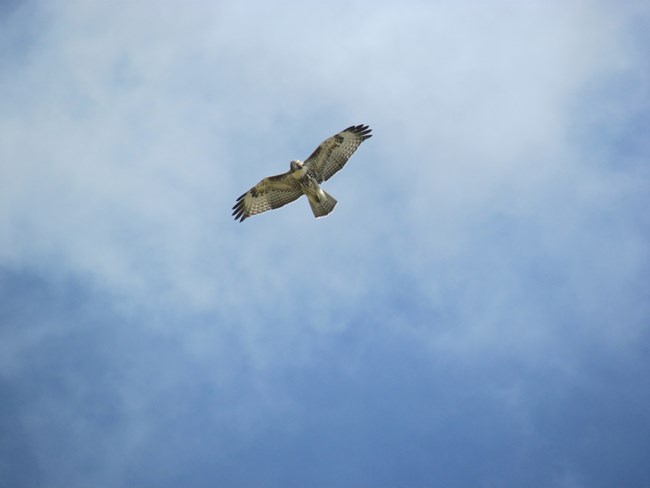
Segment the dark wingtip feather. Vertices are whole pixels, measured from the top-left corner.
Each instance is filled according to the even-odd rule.
[[[233,208],[232,216],[233,215],[235,219],[236,220],[240,220],[240,222],[244,220],[244,219],[248,216],[244,215],[244,209],[243,200],[237,202]]]
[[[372,137],[371,130],[368,125],[360,124],[355,126],[351,126],[346,129],[344,129],[362,137],[362,140],[365,140],[371,137]]]

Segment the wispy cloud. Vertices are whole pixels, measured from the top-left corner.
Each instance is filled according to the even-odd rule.
[[[0,470],[12,484],[120,485],[125,484],[257,485],[445,485],[608,486],[623,479],[636,486],[648,481],[638,453],[647,451],[647,361],[643,353],[648,337],[648,142],[648,9],[643,2],[615,5],[599,2],[365,4],[361,2],[280,5],[137,3],[117,7],[77,2],[55,5],[25,2],[0,11],[0,308],[4,439],[0,448],[12,462]],[[326,187],[340,202],[333,216],[315,221],[304,201],[238,224],[229,215],[234,199],[264,176],[285,171],[291,159],[306,157],[321,140],[352,123],[369,123],[375,134]]]

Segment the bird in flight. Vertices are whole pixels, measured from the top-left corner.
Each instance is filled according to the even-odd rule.
[[[303,195],[307,197],[313,213],[316,218],[325,216],[332,212],[337,203],[336,199],[320,187],[321,183],[329,179],[344,166],[363,141],[371,137],[371,130],[368,125],[351,126],[322,142],[304,162],[299,160],[291,160],[289,172],[262,179],[259,183],[238,198],[234,206],[232,216],[241,222],[250,216],[281,207],[296,200]]]

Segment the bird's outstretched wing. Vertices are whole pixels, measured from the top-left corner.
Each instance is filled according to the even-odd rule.
[[[291,176],[289,172],[280,175],[272,176],[265,178],[247,192],[240,196],[234,206],[232,215],[241,222],[250,216],[281,207],[297,199],[303,194],[296,179]]]
[[[305,161],[305,166],[310,174],[320,183],[326,181],[343,167],[362,142],[371,137],[370,130],[368,125],[351,126],[322,142],[310,156]]]

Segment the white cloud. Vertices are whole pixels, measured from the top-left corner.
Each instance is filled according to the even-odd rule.
[[[0,87],[0,268],[15,270],[0,286],[12,298],[2,316],[2,378],[18,391],[15,417],[45,476],[78,485],[138,484],[137,471],[150,466],[166,481],[207,463],[241,481],[270,473],[240,469],[272,440],[271,463],[302,447],[345,463],[339,448],[362,445],[364,460],[387,459],[386,450],[404,446],[408,463],[390,458],[398,467],[430,465],[431,452],[477,460],[512,453],[503,444],[512,438],[525,443],[524,465],[551,444],[570,460],[545,478],[565,485],[593,481],[581,460],[585,451],[564,450],[563,438],[546,427],[582,432],[563,418],[575,399],[608,401],[592,385],[608,385],[591,362],[626,357],[631,380],[647,325],[647,142],[639,135],[647,118],[648,56],[641,25],[649,14],[644,2],[609,5],[605,2],[438,2],[352,2],[260,4],[229,2],[94,4],[86,2],[26,3],[2,21]],[[315,221],[304,201],[238,224],[229,215],[234,199],[264,176],[287,170],[289,159],[306,157],[322,139],[352,123],[369,123],[375,134],[326,187],[341,202],[333,216]],[[362,444],[385,426],[394,446],[371,449]],[[43,277],[45,292],[32,283],[15,284],[21,272]],[[71,428],[63,450],[56,444],[65,426]],[[460,436],[469,446],[449,448]],[[502,420],[497,434],[487,423]],[[312,446],[320,434],[326,445]],[[79,473],[77,460],[91,473]]]
[[[120,8],[76,3],[47,7],[46,25],[24,61],[1,79],[13,99],[6,104],[0,126],[3,190],[0,200],[0,256],[5,266],[46,268],[88,276],[102,288],[121,297],[122,307],[220,312],[262,334],[266,325],[255,322],[268,313],[285,326],[287,342],[302,334],[288,311],[297,298],[307,302],[302,322],[317,331],[340,331],[361,307],[402,284],[389,281],[393,275],[409,276],[409,286],[433,307],[458,309],[469,325],[453,340],[493,344],[519,326],[507,318],[514,299],[525,314],[540,307],[523,283],[536,260],[589,269],[578,248],[595,239],[637,250],[618,268],[619,255],[606,248],[594,250],[593,261],[610,260],[593,271],[599,280],[618,269],[617,283],[628,283],[646,258],[639,250],[642,236],[626,226],[629,241],[620,242],[590,226],[603,201],[615,203],[630,187],[625,178],[612,182],[607,171],[589,165],[594,155],[570,137],[580,120],[583,91],[633,69],[641,54],[627,50],[633,11],[586,2],[520,4],[414,3],[407,5],[340,3],[316,7],[299,4],[282,6],[227,3],[207,8],[200,2],[180,9],[170,3],[156,9],[145,3]],[[327,184],[340,201],[338,211],[328,220],[312,221],[305,201],[237,225],[228,214],[234,199],[263,176],[286,170],[290,159],[306,156],[323,138],[351,123],[371,123],[376,136],[363,145],[344,172]],[[581,275],[563,276],[568,291],[587,290],[586,303],[605,291],[585,288]],[[526,350],[546,334],[539,328],[517,336]],[[500,223],[515,239],[491,229]],[[540,324],[550,320],[540,311]]]

